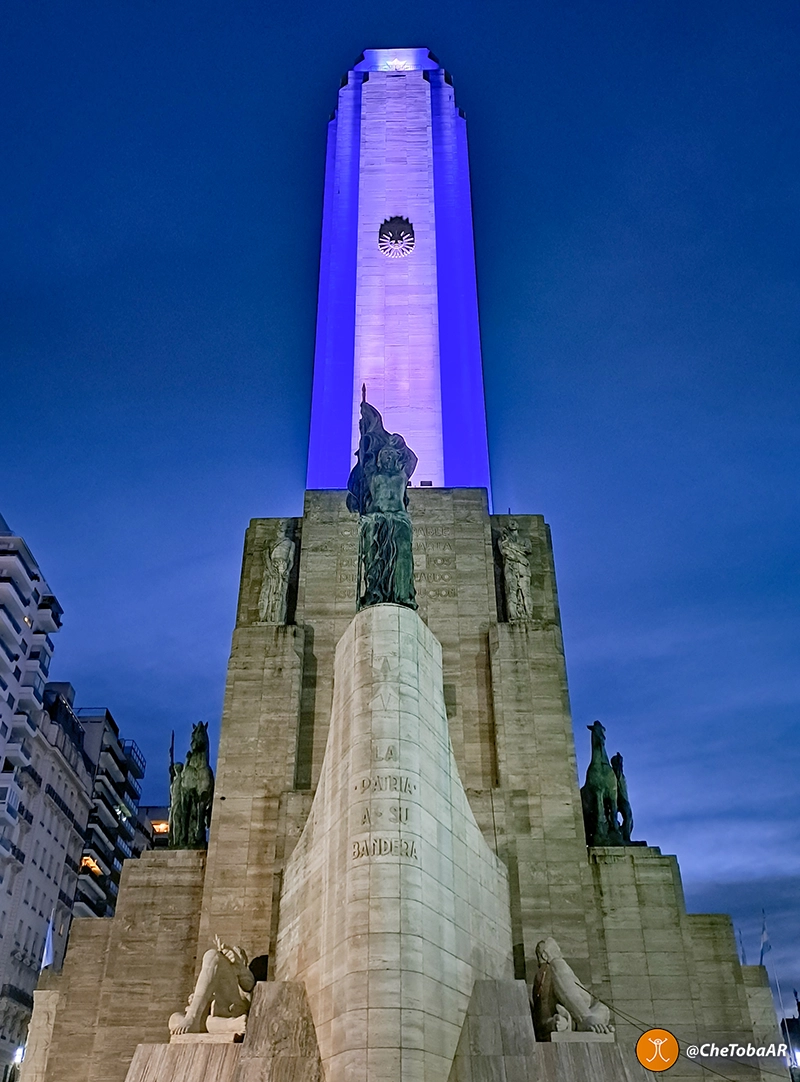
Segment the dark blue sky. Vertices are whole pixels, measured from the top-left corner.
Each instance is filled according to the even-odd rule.
[[[732,911],[754,961],[764,905],[785,990],[800,984],[798,563],[800,403],[800,158],[797,123],[800,16],[795,2],[531,2],[276,4],[201,0],[28,0],[4,6],[0,68],[4,160],[0,176],[2,513],[27,540],[66,611],[51,675],[74,682],[79,706],[105,704],[148,756],[147,801],[165,800],[168,733],[175,726],[180,748],[198,717],[218,726],[244,530],[250,516],[300,514],[305,470],[325,133],[341,76],[366,46],[429,45],[451,72],[469,123],[490,440],[496,507],[545,514],[553,529],[581,771],[588,757],[587,723],[599,716],[625,759],[639,836],[680,857],[690,904]]]

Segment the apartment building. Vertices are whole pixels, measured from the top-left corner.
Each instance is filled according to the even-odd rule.
[[[92,806],[81,861],[81,873],[78,880],[74,911],[79,916],[112,916],[116,905],[122,863],[126,859],[139,856],[144,845],[143,838],[137,837],[141,780],[145,771],[145,759],[134,741],[121,739],[117,724],[107,708],[80,708],[75,712],[84,731],[87,751],[96,764],[92,794]]]

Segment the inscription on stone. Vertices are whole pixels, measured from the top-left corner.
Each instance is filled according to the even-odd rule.
[[[392,743],[373,743],[372,756],[374,761],[385,762],[397,761],[397,747]]]
[[[396,792],[412,794],[417,790],[417,786],[408,776],[393,774],[391,775],[377,775],[373,777],[364,777],[354,788],[364,793],[369,792],[377,793],[382,792]]]
[[[388,809],[387,817],[389,822],[396,825],[407,824],[409,820],[409,807],[401,805],[391,805]],[[384,819],[384,811],[379,808],[374,809],[367,807],[362,811],[361,825],[365,827],[370,827],[374,821]]]
[[[452,537],[452,526],[427,526],[415,524],[415,536],[422,538],[448,538]]]
[[[415,839],[407,839],[402,837],[388,838],[372,837],[362,841],[353,841],[352,846],[352,858],[356,860],[364,857],[383,856],[397,856],[418,859]]]

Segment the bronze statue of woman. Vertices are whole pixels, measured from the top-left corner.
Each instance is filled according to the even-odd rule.
[[[412,526],[408,510],[407,486],[418,460],[413,451],[408,448],[402,436],[386,432],[379,412],[366,401],[366,389],[362,386],[360,437],[356,463],[348,481],[347,508],[360,515],[357,602],[358,609],[385,602],[417,608],[413,577]]]

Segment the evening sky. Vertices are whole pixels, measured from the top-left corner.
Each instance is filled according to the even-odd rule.
[[[755,962],[764,906],[785,991],[800,983],[798,800],[800,691],[797,564],[800,331],[798,85],[800,18],[794,2],[541,2],[249,3],[238,0],[20,0],[5,5],[0,62],[4,163],[0,178],[0,388],[3,477],[0,511],[26,539],[66,612],[50,676],[75,684],[78,705],[106,705],[148,758],[145,802],[164,802],[170,729],[183,747],[198,717],[218,728],[244,531],[250,517],[301,514],[309,408],[326,122],[341,78],[365,46],[427,45],[451,72],[469,127],[490,446],[496,510],[544,514],[553,531],[579,760],[585,771],[592,719],[605,722],[610,750],[624,753],[638,836],[679,856],[690,903],[730,910]]]

